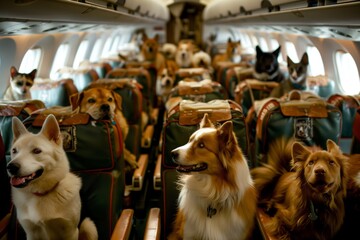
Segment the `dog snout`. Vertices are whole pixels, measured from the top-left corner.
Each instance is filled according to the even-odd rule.
[[[17,175],[18,171],[19,173],[20,165],[16,163],[9,163],[7,166],[7,171],[12,175]]]
[[[326,172],[325,169],[324,169],[320,167],[316,169],[315,168],[315,172],[316,176],[324,176]]]
[[[174,163],[178,163],[177,162],[179,155],[179,154],[178,150],[174,149],[176,150],[172,150],[171,153],[172,159]]]
[[[109,104],[102,104],[100,108],[101,111],[104,112],[109,112],[110,111],[110,107]]]

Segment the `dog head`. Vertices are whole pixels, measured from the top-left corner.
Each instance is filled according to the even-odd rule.
[[[273,75],[278,73],[279,68],[278,57],[280,52],[281,46],[278,47],[275,51],[271,52],[263,52],[259,46],[256,46],[256,57],[255,70],[255,74],[257,74],[256,78],[263,80],[268,80],[266,79],[272,78]]]
[[[16,68],[13,65],[10,69],[10,73],[11,79],[10,83],[13,90],[18,94],[22,96],[27,96],[30,92],[30,88],[33,86],[35,77],[36,75],[37,69],[32,70],[30,73],[19,73]]]
[[[241,59],[238,58],[240,58],[241,50],[241,43],[242,42],[238,41],[233,42],[229,37],[227,44],[226,53],[229,58],[232,62],[240,62]]]
[[[11,185],[16,188],[25,188],[32,192],[39,192],[41,193],[48,190],[45,186],[53,186],[62,179],[69,170],[69,164],[63,149],[61,133],[56,119],[53,115],[49,115],[46,119],[41,130],[38,134],[29,133],[21,121],[16,117],[12,118],[13,137],[14,135],[13,142],[11,149],[11,160],[7,165],[7,171],[10,178]]]
[[[167,60],[167,62],[166,67],[164,67],[160,68],[157,74],[156,88],[156,92],[158,96],[166,97],[170,92],[174,85],[175,81],[175,73],[177,69],[176,63],[172,64],[167,63],[172,60]]]
[[[162,46],[161,51],[162,53],[166,59],[175,60],[176,50],[177,52],[177,46],[174,44],[170,43],[166,43]]]
[[[190,67],[191,67],[192,62],[192,58],[194,49],[193,43],[191,41],[187,41],[183,40],[184,41],[179,42],[176,53],[176,63],[177,63],[179,67],[185,67],[183,68]]]
[[[158,42],[159,38],[159,35],[156,34],[154,38],[148,38],[148,37],[144,32],[143,37],[143,42],[141,47],[141,51],[145,60],[148,61],[154,61],[156,58],[158,52],[159,46]]]
[[[346,185],[347,181],[346,166],[346,159],[337,145],[330,139],[327,142],[327,150],[316,150],[312,151],[296,141],[292,147],[292,154],[293,164],[304,184],[304,189],[308,189],[311,195],[316,198],[323,197],[333,199],[333,196],[339,192],[342,192],[344,197],[346,194]]]
[[[211,59],[210,55],[203,51],[198,51],[200,52],[195,53],[192,58],[192,62],[194,67],[199,67],[203,68],[208,69],[211,67]]]
[[[304,89],[306,86],[307,68],[309,63],[308,60],[308,56],[306,52],[305,52],[302,57],[299,63],[294,63],[288,55],[287,60],[289,74],[289,78],[291,82],[294,86],[295,88]]]
[[[173,160],[178,165],[177,170],[183,173],[195,173],[195,172],[213,175],[221,175],[227,171],[228,167],[232,160],[231,155],[236,152],[237,142],[236,138],[233,132],[233,125],[231,121],[227,121],[218,128],[215,128],[213,124],[209,119],[208,115],[205,114],[200,124],[200,128],[190,136],[188,143],[175,149],[171,152]]]
[[[98,120],[112,120],[115,118],[116,112],[122,110],[122,100],[120,95],[116,93],[109,89],[97,87],[95,88],[90,88],[81,92],[80,94],[76,94],[71,97],[72,101],[73,109],[79,108],[79,112],[84,113],[88,113],[93,119]]]

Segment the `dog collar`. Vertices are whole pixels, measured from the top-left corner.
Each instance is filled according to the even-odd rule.
[[[46,191],[41,193],[42,192],[33,192],[33,194],[40,197],[43,196],[47,195],[47,194],[56,189],[59,184],[59,182],[57,182],[52,188]]]

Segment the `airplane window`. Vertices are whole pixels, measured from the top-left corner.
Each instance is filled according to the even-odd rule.
[[[77,68],[82,61],[85,60],[85,57],[87,49],[89,44],[88,40],[83,40],[85,41],[82,41],[77,51],[73,64],[73,68]]]
[[[106,40],[102,53],[101,52],[101,57],[106,57],[108,56],[111,49],[111,45],[113,41],[113,39],[114,38],[110,37]]]
[[[116,52],[120,41],[120,37],[118,36],[116,36],[112,44],[111,48],[111,52]]]
[[[40,60],[42,52],[40,48],[32,48],[27,51],[23,58],[19,68],[19,72],[30,73],[33,69],[37,69],[38,68],[40,64]]]
[[[308,55],[309,59],[308,71],[308,75],[311,76],[325,75],[324,65],[320,53],[316,47],[312,46],[307,46],[306,51]]]
[[[285,46],[286,52],[288,54],[286,55],[290,57],[292,61],[296,62],[300,61],[299,60],[296,50],[295,46],[292,42],[286,41]]]
[[[262,50],[268,52],[266,51],[270,51],[269,50],[266,40],[262,37],[259,38],[259,43]]]
[[[254,48],[258,45],[259,45],[257,38],[253,35],[251,35],[251,38],[252,44]]]
[[[90,60],[91,62],[95,62],[99,60],[100,50],[101,52],[102,39],[98,39],[95,43],[95,44],[93,48],[90,56]]]
[[[65,44],[61,44],[58,49],[55,56],[50,74],[50,78],[53,79],[57,79],[57,70],[65,66],[65,63],[69,49],[69,44],[67,43],[63,43]]]
[[[335,54],[336,64],[339,78],[340,86],[346,95],[347,94],[351,95],[355,94],[359,94],[360,92],[360,84],[359,73],[355,62],[351,55],[342,51],[337,51]]]

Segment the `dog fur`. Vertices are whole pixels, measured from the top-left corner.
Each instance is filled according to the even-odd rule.
[[[256,79],[264,81],[272,81],[281,82],[284,78],[284,76],[279,67],[278,57],[280,53],[281,47],[280,45],[275,51],[271,52],[263,52],[259,46],[256,46],[256,57],[255,68],[253,73],[253,77]]]
[[[170,43],[165,43],[161,48],[161,53],[164,55],[165,59],[170,60],[174,60],[175,62],[175,58],[177,49],[177,45]]]
[[[179,185],[181,189],[178,201],[179,207],[173,230],[168,239],[247,239],[251,236],[254,225],[257,197],[246,159],[238,145],[236,137],[233,131],[233,125],[231,121],[226,122],[216,129],[209,119],[207,114],[205,114],[200,124],[200,129],[193,133],[188,143],[173,150],[172,153],[173,161],[178,164],[177,171],[183,173],[179,180]]]
[[[178,69],[178,67],[175,61],[171,60],[166,60],[166,65],[157,72],[156,89],[156,94],[161,98],[163,103],[165,103],[169,94],[171,91],[175,84],[175,76],[176,72]]]
[[[19,73],[17,69],[13,66],[10,69],[10,74],[11,78],[10,81],[10,85],[7,89],[4,96],[4,100],[18,100],[31,99],[31,97],[30,88],[33,86],[35,77],[36,75],[37,69],[32,70],[30,73]]]
[[[175,59],[176,62],[179,68],[188,68],[192,67],[192,60],[195,46],[194,45],[192,41],[181,40],[178,45],[177,48]]]
[[[74,109],[79,107],[79,113],[88,113],[93,119],[98,120],[116,120],[120,125],[124,142],[124,158],[133,170],[138,167],[135,155],[130,152],[125,146],[125,141],[129,131],[129,127],[127,121],[122,112],[122,99],[120,95],[111,90],[104,88],[96,87],[94,88],[90,88],[83,91],[79,94],[76,94],[71,97]]]
[[[211,58],[209,54],[203,51],[200,51],[193,54],[192,61],[192,66],[196,68],[203,68],[207,69],[212,73],[213,73],[213,69],[211,63]]]
[[[265,227],[270,234],[277,239],[320,239],[318,240],[332,239],[339,230],[342,225],[344,218],[344,199],[346,195],[347,175],[347,162],[339,147],[331,140],[327,140],[327,150],[323,150],[317,147],[306,147],[301,143],[294,140],[287,141],[283,139],[280,139],[271,144],[268,156],[268,163],[261,167],[257,167],[251,171],[256,187],[259,193],[259,206],[265,207],[269,214],[272,216]]]
[[[11,150],[11,160],[7,165],[7,169],[12,187],[12,196],[19,222],[24,229],[29,240],[36,239],[70,239],[74,240],[81,239],[98,239],[96,225],[88,218],[84,218],[78,230],[78,225],[80,221],[81,201],[80,197],[81,179],[77,176],[70,172],[69,163],[65,151],[63,150],[62,139],[59,127],[57,121],[53,115],[49,115],[45,121],[40,133],[34,134],[29,132],[17,117],[13,117],[13,134],[14,138]]]
[[[295,89],[300,90],[306,90],[307,71],[308,63],[309,65],[308,56],[306,52],[305,52],[302,57],[300,61],[301,62],[295,63],[293,62],[290,57],[287,57],[287,61],[289,74],[289,77],[280,83],[279,86],[273,89],[270,95],[270,97],[280,98],[291,91]]]
[[[241,58],[240,56],[241,54],[241,42],[239,41],[232,41],[231,38],[228,38],[227,46],[226,48],[226,52],[223,54],[218,54],[213,57],[212,65],[215,70],[217,66],[218,61],[219,62],[240,62]]]
[[[147,33],[143,33],[143,37],[142,40],[143,42],[141,46],[141,58],[139,59],[153,63],[157,71],[165,66],[165,57],[160,53],[159,46],[159,35],[155,34],[154,38],[150,38],[145,34]]]

